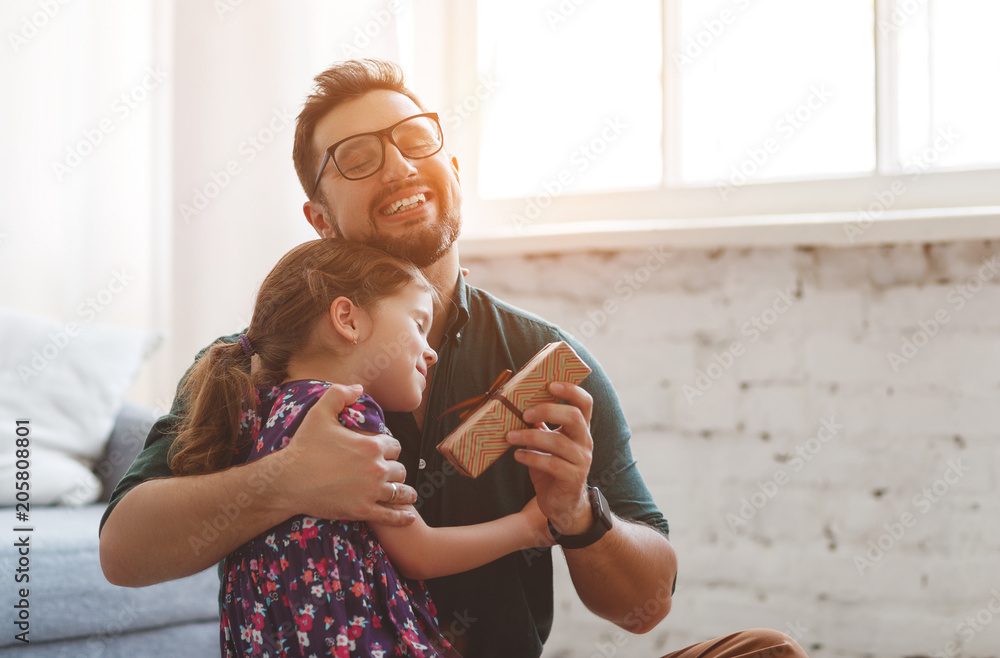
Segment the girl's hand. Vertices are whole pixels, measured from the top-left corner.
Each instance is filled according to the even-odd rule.
[[[548,529],[548,519],[541,513],[536,496],[531,499],[519,513],[523,518],[525,524],[526,540],[526,547],[545,547],[554,545],[555,541]]]

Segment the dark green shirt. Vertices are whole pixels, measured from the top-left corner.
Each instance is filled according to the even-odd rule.
[[[668,527],[640,476],[628,444],[630,433],[614,390],[600,366],[583,346],[552,324],[532,314],[508,305],[476,287],[468,286],[461,275],[433,374],[423,431],[419,430],[412,413],[386,413],[388,427],[402,445],[400,459],[407,471],[406,482],[418,491],[417,509],[430,526],[461,526],[488,521],[519,511],[535,494],[526,468],[514,460],[510,450],[475,480],[458,474],[435,447],[459,422],[457,412],[438,418],[448,407],[488,390],[497,375],[505,369],[516,371],[549,342],[566,340],[593,371],[581,385],[594,397],[591,431],[594,440],[593,461],[589,481],[603,491],[615,515],[646,523],[667,535]],[[539,657],[553,622],[552,549],[532,549],[515,553],[475,570],[426,582],[437,607],[442,632],[465,646],[465,657]],[[128,490],[149,478],[171,476],[166,457],[178,417],[184,413],[185,401],[176,399],[170,413],[154,424],[142,451],[115,490],[101,524]],[[221,339],[233,343],[237,335]]]

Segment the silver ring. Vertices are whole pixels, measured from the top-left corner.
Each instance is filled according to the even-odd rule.
[[[392,503],[395,498],[397,494],[397,486],[395,482],[389,482],[392,488],[392,494],[386,502],[386,504]]]

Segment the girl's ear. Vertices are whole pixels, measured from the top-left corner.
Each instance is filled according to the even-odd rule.
[[[367,314],[346,297],[341,296],[332,301],[329,313],[334,331],[348,342],[353,344],[363,336],[366,329]]]

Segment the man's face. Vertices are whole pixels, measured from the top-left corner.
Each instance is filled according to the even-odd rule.
[[[451,247],[460,230],[461,195],[456,162],[443,150],[428,158],[408,160],[386,139],[383,143],[385,154],[383,167],[372,176],[361,180],[348,180],[341,176],[333,162],[328,162],[320,182],[317,199],[326,217],[326,228],[317,226],[317,230],[326,237],[337,235],[378,247],[423,267],[435,262]],[[356,134],[380,130],[423,111],[405,96],[388,90],[375,90],[360,98],[343,103],[318,122],[313,139],[319,162],[330,145]]]

